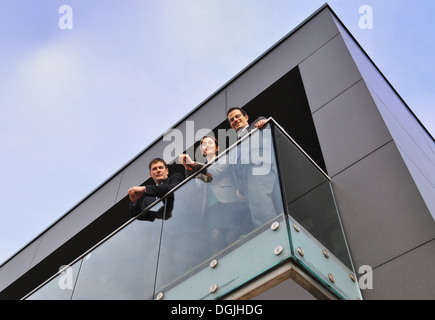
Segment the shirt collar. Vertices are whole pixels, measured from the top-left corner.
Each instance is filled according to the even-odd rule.
[[[238,137],[240,137],[244,135],[244,131],[249,127],[249,124],[247,125],[243,128],[238,130],[237,133]]]

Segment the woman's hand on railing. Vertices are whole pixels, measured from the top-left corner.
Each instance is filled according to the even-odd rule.
[[[179,157],[179,161],[186,169],[191,170],[194,168],[195,164],[195,163],[190,157],[188,154],[180,154]]]

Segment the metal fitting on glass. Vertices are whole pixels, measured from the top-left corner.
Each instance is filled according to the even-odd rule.
[[[280,222],[275,221],[271,226],[271,230],[274,231],[278,229],[280,224],[278,223]]]
[[[210,293],[215,293],[217,291],[218,287],[218,285],[217,284],[213,284],[210,288],[210,290],[209,288]]]
[[[217,266],[218,262],[218,260],[217,259],[213,259],[210,263],[210,268],[215,268]]]
[[[156,300],[162,300],[164,296],[164,294],[165,293],[162,292],[158,293],[158,294],[156,298]]]
[[[354,274],[350,274],[350,277],[353,282],[356,282],[356,278]]]
[[[302,248],[300,247],[299,246],[297,250],[300,255],[300,256],[304,256],[304,252]]]
[[[279,246],[275,247],[274,252],[275,255],[277,255],[281,254],[282,250],[283,252],[283,247],[281,245],[277,245]]]
[[[325,248],[323,251],[324,256],[327,258],[329,258],[329,253]]]
[[[330,273],[329,272],[328,276],[331,282],[334,283],[335,283],[335,280],[332,274]]]
[[[298,232],[300,232],[300,228],[297,224],[293,224],[294,229]]]

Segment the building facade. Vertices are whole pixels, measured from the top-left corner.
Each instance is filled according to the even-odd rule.
[[[280,226],[273,236],[282,237],[281,247],[273,244],[276,259],[260,266],[260,262],[268,259],[258,256],[258,269],[249,269],[255,259],[251,253],[264,254],[258,243],[268,243],[269,225],[252,231],[252,238],[242,241],[216,260],[223,271],[226,260],[233,266],[240,264],[240,269],[228,269],[225,273],[251,274],[232,286],[224,292],[222,283],[206,283],[207,298],[254,298],[290,299],[294,298],[435,299],[435,145],[434,140],[349,32],[329,6],[326,4],[172,127],[187,137],[191,131],[208,128],[216,134],[228,129],[227,112],[232,106],[242,107],[252,120],[259,116],[272,117],[270,121],[274,160],[280,176],[277,196],[284,204],[275,220]],[[75,288],[76,296],[68,296],[70,275],[78,285],[86,282],[85,263],[93,259],[98,266],[98,254],[111,239],[93,248],[120,227],[132,230],[123,233],[138,236],[122,240],[131,243],[149,242],[150,238],[142,238],[144,233],[162,239],[162,225],[172,223],[177,217],[138,227],[147,229],[133,232],[138,224],[130,219],[127,191],[130,186],[150,183],[145,180],[149,161],[167,152],[168,142],[162,135],[94,191],[0,267],[0,299],[38,298],[38,294],[53,284],[58,293],[74,299],[103,298],[94,286]],[[179,274],[183,276],[165,292],[161,292],[154,276],[149,294],[143,294],[143,288],[136,288],[140,293],[109,298],[183,298],[184,291],[209,277],[210,268],[197,268],[197,263]],[[306,247],[324,245],[333,258],[323,261],[309,261],[309,249],[298,253],[297,236],[304,234],[310,242]],[[314,204],[313,212],[330,205],[335,227],[324,237],[321,221],[305,212]],[[332,268],[348,268],[352,276],[351,289],[343,288],[336,273],[322,271],[325,263],[337,262]],[[146,259],[165,261],[162,242],[155,247],[149,248]],[[174,192],[177,205],[190,184],[196,183],[193,178]],[[99,278],[107,282],[108,275],[89,272],[88,280]],[[184,168],[175,162],[170,165],[170,172],[184,172]],[[198,141],[186,142],[185,150],[197,149]],[[50,281],[62,265],[69,267]],[[141,269],[131,271],[142,278],[145,271]],[[321,184],[328,191],[313,191]],[[117,247],[108,244],[107,255]],[[317,185],[302,192],[305,184]],[[135,256],[140,255],[144,247],[138,247]],[[99,271],[107,260],[102,259]],[[219,290],[225,294],[213,296]],[[149,272],[156,274],[157,266]],[[202,293],[192,299],[205,297]],[[294,191],[292,185],[302,188]],[[289,168],[302,168],[295,172]]]

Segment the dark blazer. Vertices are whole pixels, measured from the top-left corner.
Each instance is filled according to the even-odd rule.
[[[134,217],[142,212],[146,208],[160,198],[164,196],[171,190],[184,180],[184,176],[180,173],[175,173],[167,178],[162,184],[158,185],[146,185],[146,191],[144,197],[140,206],[138,204],[140,200],[134,206],[130,201],[130,211],[131,217]],[[174,198],[173,194],[166,198],[166,214],[164,217],[165,210],[165,206],[160,207],[157,211],[150,210],[137,219],[139,220],[153,221],[156,219],[169,219],[171,215],[173,207]]]

